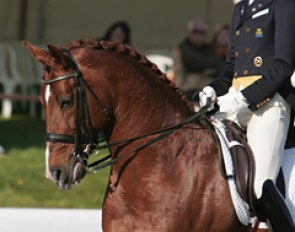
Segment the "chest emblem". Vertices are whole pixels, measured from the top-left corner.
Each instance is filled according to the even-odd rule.
[[[255,37],[258,38],[263,38],[264,36],[263,29],[261,28],[256,28]]]
[[[253,61],[254,65],[259,68],[260,67],[263,65],[263,61],[262,57],[258,56],[256,56]]]

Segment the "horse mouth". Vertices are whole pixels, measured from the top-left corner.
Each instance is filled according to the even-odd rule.
[[[52,172],[52,178],[50,178],[57,186],[60,189],[64,190],[68,190],[72,188],[75,185],[81,182],[81,180],[85,177],[86,173],[86,170],[84,166],[81,162],[76,161],[73,165],[71,171],[67,173],[67,172],[59,168],[54,169]]]
[[[80,183],[83,178],[85,177],[86,173],[86,171],[84,167],[81,162],[76,162],[74,166],[74,167],[73,171],[72,176],[71,178],[73,183],[76,184]]]

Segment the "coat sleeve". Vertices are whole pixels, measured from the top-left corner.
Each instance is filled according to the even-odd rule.
[[[255,110],[259,108],[258,105],[262,102],[271,98],[284,86],[292,74],[294,70],[295,41],[295,19],[294,15],[295,9],[295,0],[283,0],[276,3],[275,7],[274,18],[275,22],[274,37],[275,54],[274,59],[274,65],[267,70],[262,75],[264,77],[257,81],[242,91],[242,93],[247,100],[250,106],[250,110]]]

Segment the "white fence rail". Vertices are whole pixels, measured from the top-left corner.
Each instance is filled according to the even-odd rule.
[[[18,208],[0,208],[0,231],[3,232],[64,232],[68,231],[73,232],[83,232],[87,231],[98,232],[102,232],[101,225],[101,210],[91,210],[69,209],[30,209],[26,208],[22,209]]]

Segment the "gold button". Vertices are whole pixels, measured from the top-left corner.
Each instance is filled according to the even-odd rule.
[[[237,57],[239,56],[239,52],[237,50],[235,53],[236,58]]]
[[[239,36],[240,35],[240,31],[238,29],[236,32],[236,36]]]
[[[248,75],[249,71],[248,73],[248,70],[243,70],[243,75]]]
[[[245,29],[246,33],[248,33],[252,30],[248,27]]]
[[[256,56],[253,61],[254,65],[257,67],[261,67],[263,65],[263,61],[262,57],[258,56]]]
[[[265,103],[269,102],[270,99],[268,98],[264,100],[264,104],[267,104]]]
[[[251,48],[246,48],[245,53],[248,54],[249,54],[251,50],[249,49]]]

